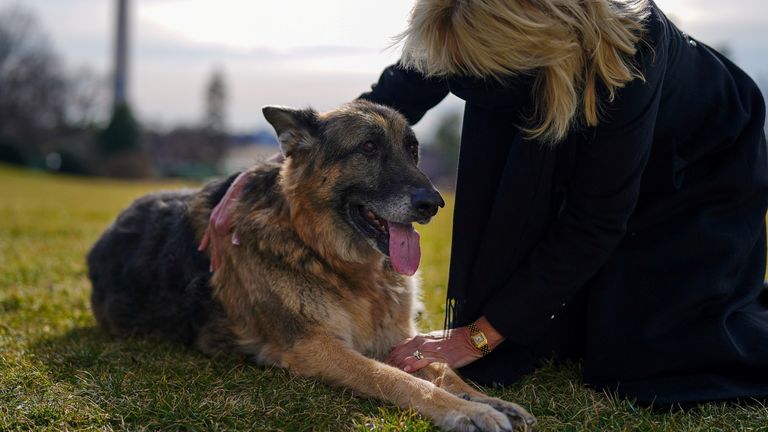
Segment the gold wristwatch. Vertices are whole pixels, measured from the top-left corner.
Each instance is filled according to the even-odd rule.
[[[491,351],[487,339],[485,335],[474,322],[470,324],[469,323],[468,328],[470,332],[470,340],[475,348],[482,352],[483,356],[488,355]]]

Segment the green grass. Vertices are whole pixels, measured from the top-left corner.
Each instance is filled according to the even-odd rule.
[[[379,401],[358,397],[346,390],[328,387],[319,381],[299,378],[279,369],[257,367],[232,358],[211,359],[184,347],[151,339],[113,340],[96,327],[88,306],[89,288],[84,260],[86,251],[116,214],[134,198],[150,190],[180,186],[176,184],[136,183],[60,177],[0,167],[0,430],[331,430],[428,431],[433,427],[413,411],[404,411]],[[768,407],[757,405],[744,406],[711,404],[683,413],[653,413],[616,398],[587,390],[580,384],[577,364],[563,367],[548,366],[508,389],[489,389],[492,394],[521,403],[538,416],[541,430],[584,431],[697,431],[768,430]],[[431,225],[421,228],[424,252],[422,270],[427,310],[424,328],[441,326],[450,239],[450,208],[445,209]]]

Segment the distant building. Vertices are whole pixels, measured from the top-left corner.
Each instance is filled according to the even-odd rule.
[[[259,161],[269,158],[280,150],[275,136],[266,130],[250,134],[230,135],[212,134],[205,127],[180,127],[167,132],[144,132],[143,146],[161,177],[171,177],[205,178],[233,173],[247,168]]]
[[[253,134],[235,135],[231,135],[229,144],[225,150],[219,164],[219,171],[229,174],[248,168],[257,162],[268,158],[279,152],[279,147],[278,142],[273,133],[263,130]]]

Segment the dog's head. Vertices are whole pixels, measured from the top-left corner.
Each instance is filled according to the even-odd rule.
[[[373,252],[390,257],[394,270],[403,274],[414,274],[420,257],[419,238],[412,226],[412,222],[427,223],[445,202],[427,177],[418,168],[418,141],[404,117],[390,108],[364,101],[355,101],[328,112],[320,114],[310,109],[299,110],[290,108],[270,106],[263,108],[264,116],[276,130],[282,151],[286,157],[281,182],[291,205],[292,219],[301,231],[325,253],[334,252],[345,259],[360,261]]]

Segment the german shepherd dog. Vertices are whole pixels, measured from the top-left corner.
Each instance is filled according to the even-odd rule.
[[[444,430],[493,431],[529,430],[535,419],[518,405],[479,393],[444,364],[433,364],[412,375],[381,362],[395,344],[416,334],[414,319],[417,285],[413,276],[419,261],[419,239],[411,223],[427,223],[443,204],[441,196],[418,167],[418,142],[403,116],[391,109],[364,101],[355,101],[327,113],[268,106],[262,111],[278,135],[285,162],[263,162],[250,170],[244,190],[232,214],[232,224],[240,245],[227,244],[221,255],[221,267],[211,275],[209,256],[196,250],[213,210],[235,177],[213,182],[197,191],[162,192],[139,198],[110,226],[88,254],[89,276],[93,284],[92,307],[99,324],[117,337],[150,332],[194,345],[206,353],[236,352],[262,365],[277,365],[302,376],[314,377],[421,412]]]

